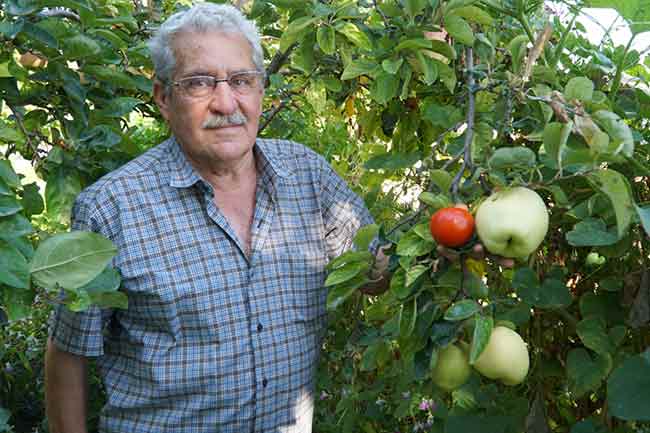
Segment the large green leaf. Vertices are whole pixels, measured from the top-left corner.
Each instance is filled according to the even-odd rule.
[[[61,167],[55,171],[46,179],[45,198],[47,208],[47,212],[51,217],[56,219],[61,222],[68,222],[71,214],[72,206],[76,197],[81,190],[81,180],[78,174],[73,171],[67,171]]]
[[[421,153],[412,153],[404,154],[396,152],[391,152],[377,155],[372,157],[365,162],[364,167],[369,170],[385,169],[386,170],[397,170],[411,167],[421,159]]]
[[[22,210],[22,206],[14,196],[0,195],[0,217],[12,215],[17,213]]]
[[[371,95],[376,102],[380,104],[385,104],[397,96],[399,88],[400,81],[398,77],[382,70],[372,83],[371,90]]]
[[[444,319],[450,321],[457,321],[466,319],[473,316],[481,310],[480,305],[474,301],[469,299],[465,299],[455,303],[449,307],[446,311],[444,315]]]
[[[20,237],[32,233],[34,230],[29,220],[19,213],[17,213],[10,216],[0,217],[0,238],[5,239]]]
[[[483,352],[489,341],[494,325],[494,320],[491,316],[475,315],[475,324],[469,358],[469,363],[473,365]]]
[[[451,36],[459,42],[465,45],[472,46],[475,40],[475,37],[471,27],[463,18],[453,13],[451,13],[444,16],[444,28]]]
[[[613,362],[611,356],[607,354],[602,355],[596,354],[592,357],[586,349],[580,348],[570,350],[567,356],[567,373],[569,384],[569,389],[578,399],[588,392],[598,389],[611,370]]]
[[[615,211],[618,237],[621,238],[625,235],[635,212],[634,202],[630,185],[625,177],[620,173],[611,169],[603,169],[589,174],[587,178],[593,187],[597,189],[609,198]]]
[[[593,94],[594,90],[594,86],[593,82],[589,79],[585,77],[572,77],[568,82],[565,87],[564,94],[565,99],[569,100],[577,100],[583,102],[587,102],[591,101]]]
[[[0,283],[6,284],[13,287],[24,289],[28,288],[29,284],[29,266],[25,258],[16,248],[4,241],[0,240]]]
[[[339,26],[335,27],[338,32],[342,34],[355,45],[360,49],[369,51],[372,50],[372,43],[368,36],[362,31],[353,23],[347,22]]]
[[[588,7],[599,8],[611,8],[616,10],[630,25],[630,31],[634,34],[650,31],[650,0],[586,0],[584,4]]]
[[[336,269],[329,274],[324,284],[327,287],[335,285],[344,283],[354,278],[369,269],[369,263],[365,262],[350,262]]]
[[[355,60],[346,66],[341,76],[341,80],[349,80],[357,77],[363,75],[368,75],[372,73],[377,69],[378,65],[377,63],[371,61],[361,60]]]
[[[380,228],[375,224],[369,224],[359,229],[354,238],[353,242],[357,250],[361,252],[362,251],[368,250],[371,243],[376,237]]]
[[[609,413],[614,416],[624,420],[645,421],[650,421],[650,411],[647,410],[650,406],[650,373],[650,351],[646,350],[643,354],[631,357],[615,369],[608,381],[607,392],[607,398]]]
[[[5,159],[0,159],[0,178],[10,187],[15,189],[20,187],[20,179],[13,169],[9,161]]]
[[[65,39],[63,43],[64,45],[64,54],[67,59],[80,59],[94,56],[100,53],[102,49],[99,43],[94,39],[83,34],[79,34],[72,37]]]
[[[318,44],[322,51],[326,54],[334,54],[336,48],[335,39],[335,31],[332,27],[327,25],[324,25],[318,28],[317,35],[317,40]]]
[[[74,231],[52,236],[39,245],[32,260],[31,267],[32,278],[41,286],[48,289],[55,289],[59,287],[74,290],[86,285],[101,273],[118,251],[110,240],[99,234],[91,232]]]
[[[628,157],[632,157],[634,152],[634,140],[632,132],[626,122],[613,112],[603,110],[599,110],[591,116],[605,131],[610,136],[608,152],[615,155],[621,153]]]
[[[573,229],[566,234],[566,238],[568,243],[573,246],[605,246],[615,244],[619,239],[617,234],[607,229],[605,222],[600,219],[588,218],[576,224]]]

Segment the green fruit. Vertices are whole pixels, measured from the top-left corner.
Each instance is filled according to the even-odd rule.
[[[473,366],[479,373],[488,378],[498,380],[507,385],[517,385],[524,381],[529,369],[529,356],[526,344],[518,333],[504,326],[498,326],[493,329],[487,345]]]
[[[541,197],[533,190],[523,187],[513,187],[496,192],[481,203],[475,215],[476,229],[479,238],[489,252],[509,258],[524,258],[536,250],[543,240],[547,232],[549,223],[549,217],[547,209]]]
[[[587,266],[599,266],[604,264],[606,260],[606,258],[602,256],[601,256],[596,252],[590,252],[587,256],[585,262]]]
[[[438,360],[435,367],[431,370],[431,378],[436,385],[446,391],[451,391],[456,389],[463,385],[468,379],[471,373],[471,367],[469,364],[468,356],[466,351],[453,344],[452,343],[439,351],[438,356]]]

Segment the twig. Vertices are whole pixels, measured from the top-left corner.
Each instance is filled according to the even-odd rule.
[[[459,202],[458,192],[460,181],[466,169],[472,167],[471,153],[471,149],[474,133],[475,113],[476,109],[475,105],[475,86],[473,48],[467,46],[465,59],[467,72],[468,102],[468,107],[466,119],[467,127],[465,132],[464,155],[461,167],[452,182],[451,188],[452,200]]]
[[[416,211],[412,214],[406,217],[388,232],[386,234],[386,238],[390,238],[390,237],[397,229],[418,219],[421,215],[425,207],[421,207]]]
[[[290,45],[285,52],[277,51],[266,70],[265,87],[268,87],[270,83],[270,76],[278,71],[287,60],[292,51],[297,45],[297,43],[293,43],[295,44]]]
[[[64,18],[68,18],[80,22],[80,18],[78,14],[66,8],[54,8],[50,9],[46,8],[39,12],[38,15],[42,17],[48,18],[52,17],[57,18],[59,17]]]
[[[28,146],[33,152],[33,161],[39,162],[41,158],[38,152],[38,146],[34,146],[30,138],[30,134],[25,127],[22,120],[22,116],[11,104],[7,104],[14,116],[17,124],[24,135]]]
[[[265,119],[263,123],[258,129],[258,134],[262,132],[270,123],[279,112],[286,106],[289,101],[289,99],[284,99],[278,105],[274,107]]]

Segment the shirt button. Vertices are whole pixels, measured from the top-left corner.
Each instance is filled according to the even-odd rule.
[[[257,328],[258,332],[261,332],[263,329],[263,325],[260,323],[258,323]]]
[[[262,381],[263,388],[264,386],[265,388],[268,384],[268,381],[265,377]]]

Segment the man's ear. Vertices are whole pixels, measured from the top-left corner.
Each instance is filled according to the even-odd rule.
[[[166,92],[165,85],[159,80],[155,78],[153,85],[153,96],[156,103],[157,104],[162,115],[165,120],[168,121],[171,108],[170,107],[170,102],[171,94]]]

